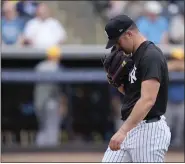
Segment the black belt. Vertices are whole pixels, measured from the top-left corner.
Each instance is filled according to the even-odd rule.
[[[156,117],[151,118],[144,120],[147,122],[145,123],[150,123],[159,121],[161,119],[160,116],[158,116]]]
[[[144,122],[149,123],[155,122],[160,120],[162,118],[159,116],[155,116],[157,117],[147,118],[142,121],[146,121]],[[128,118],[125,119],[122,118],[123,122],[124,121]]]

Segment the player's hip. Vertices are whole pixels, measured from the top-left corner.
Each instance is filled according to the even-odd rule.
[[[147,123],[146,121],[142,121],[142,122],[138,124],[138,126],[131,130],[128,134],[125,141],[126,145],[128,145],[131,147],[136,147],[138,144],[139,148],[141,145],[157,145],[158,147],[162,146],[167,148],[169,146],[171,138],[171,134],[170,129],[167,125],[166,121],[164,116],[161,116],[160,120],[153,122],[151,122]]]
[[[158,118],[159,117],[157,117],[150,120],[145,120],[141,121],[138,125],[129,132],[130,135],[138,132],[142,132],[146,131],[150,132],[155,131],[157,132],[161,130],[168,132],[169,132],[170,129],[169,128],[166,121],[166,117],[163,115]]]

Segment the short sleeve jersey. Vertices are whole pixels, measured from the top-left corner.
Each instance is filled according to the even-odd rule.
[[[134,66],[133,67],[129,73],[127,80],[126,79],[124,83],[125,95],[123,99],[123,104],[121,112],[123,120],[127,119],[137,101],[138,101],[141,95],[141,83],[146,80],[152,79],[156,79],[160,84],[160,86],[156,101],[154,105],[148,114],[145,119],[149,119],[155,117],[163,115],[166,111],[166,108],[168,96],[168,80],[169,82],[168,69],[166,59],[161,50],[153,43],[149,41],[144,41],[139,47],[133,55],[132,57],[134,62]]]

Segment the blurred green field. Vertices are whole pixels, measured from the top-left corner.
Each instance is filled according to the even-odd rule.
[[[103,154],[103,153],[81,153],[63,153],[56,152],[58,153],[51,152],[53,153],[24,153],[2,154],[1,158],[1,162],[101,162],[101,161]],[[184,162],[184,152],[169,152],[166,157],[166,162]]]

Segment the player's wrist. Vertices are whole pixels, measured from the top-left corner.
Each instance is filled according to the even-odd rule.
[[[128,128],[124,125],[123,124],[119,130],[122,134],[127,134],[129,132]]]
[[[120,129],[123,133],[127,133],[131,130],[136,126],[136,124],[127,119],[121,127]]]

